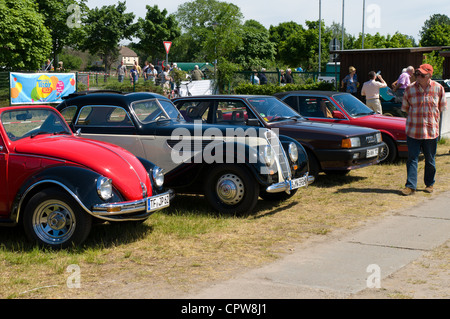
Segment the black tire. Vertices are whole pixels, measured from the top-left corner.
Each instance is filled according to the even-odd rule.
[[[219,212],[225,214],[233,214],[238,215],[252,212],[257,202],[259,194],[259,185],[251,175],[246,168],[238,165],[228,164],[224,164],[213,167],[209,172],[206,179],[204,191],[206,198],[212,207]]]
[[[260,193],[260,197],[265,200],[270,201],[283,201],[288,199],[292,197],[297,193],[298,189],[293,189],[295,190],[291,190],[290,194],[289,194],[285,192],[273,193],[269,193],[265,191],[261,191]]]
[[[85,240],[90,232],[92,225],[92,218],[88,213],[84,212],[76,201],[67,193],[57,188],[48,188],[32,196],[25,208],[23,218],[23,223],[25,232],[28,238],[39,245],[52,248],[64,248],[79,245]]]
[[[387,146],[388,147],[383,149],[382,154],[380,154],[380,163],[391,163],[395,161],[397,157],[398,152],[397,149],[395,142],[389,137],[385,135],[382,135],[383,140],[386,144]]]
[[[321,170],[319,162],[316,157],[312,152],[311,150],[307,149],[308,162],[309,166],[309,171],[308,173],[309,175],[314,177],[316,179]]]

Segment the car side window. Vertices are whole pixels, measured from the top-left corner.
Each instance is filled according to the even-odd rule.
[[[300,113],[299,111],[298,104],[298,97],[296,96],[288,96],[287,98],[282,101],[287,104],[291,107],[291,108]]]
[[[299,113],[304,116],[307,117],[328,118],[332,118],[332,111],[335,111],[336,109],[329,100],[325,98],[315,97],[299,97],[298,104],[299,102]]]
[[[208,120],[209,111],[210,107],[210,103],[207,101],[185,101],[179,110],[182,115],[187,122],[193,122],[197,120],[201,120],[203,122],[207,122]]]
[[[77,108],[76,106],[70,106],[65,108],[59,113],[61,113],[65,120],[69,125],[72,124]]]
[[[119,127],[133,127],[132,121],[130,119],[126,111],[122,108],[114,106],[84,106],[81,110],[76,123],[77,126],[103,126],[112,127],[110,126]]]
[[[215,114],[215,119],[217,124],[236,125],[245,125],[245,122],[248,118],[250,113],[250,117],[253,118],[253,116],[251,116],[251,112],[247,112],[246,105],[241,101],[218,101],[217,108]]]

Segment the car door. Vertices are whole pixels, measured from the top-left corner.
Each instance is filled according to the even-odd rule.
[[[80,130],[83,137],[106,142],[117,145],[129,151],[135,155],[145,158],[145,152],[143,148],[142,143],[139,137],[136,133],[136,129],[128,114],[123,108],[112,105],[86,105],[81,108],[78,115],[73,124],[74,131]]]

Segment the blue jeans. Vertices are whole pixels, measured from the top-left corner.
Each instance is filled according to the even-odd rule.
[[[418,162],[420,151],[422,151],[424,155],[425,159],[424,178],[424,182],[427,187],[434,185],[435,181],[436,166],[435,165],[435,157],[437,149],[437,139],[426,139],[420,140],[408,137],[407,138],[408,153],[407,168],[407,181],[405,186],[415,190],[417,187]]]

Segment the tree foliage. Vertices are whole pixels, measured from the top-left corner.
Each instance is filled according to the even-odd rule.
[[[144,19],[140,18],[137,23],[138,24],[137,37],[140,41],[136,44],[136,48],[144,52],[152,58],[164,56],[165,52],[163,41],[172,41],[179,37],[181,33],[177,20],[173,14],[169,15],[166,9],[160,11],[157,5],[152,6],[146,5],[147,12]]]
[[[117,5],[104,6],[100,8],[95,8],[89,11],[87,15],[83,20],[82,32],[84,33],[83,41],[80,47],[83,50],[88,50],[93,54],[98,54],[102,56],[105,65],[105,69],[109,71],[112,63],[118,56],[119,52],[119,44],[122,39],[131,39],[136,31],[136,25],[132,23],[135,17],[133,13],[125,13],[126,9],[125,2],[118,2]]]
[[[40,67],[50,55],[52,46],[51,38],[49,30],[45,27],[43,16],[37,11],[37,7],[33,0],[1,0],[0,5],[0,66],[18,70],[35,70],[40,68]]]

